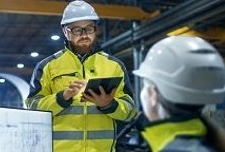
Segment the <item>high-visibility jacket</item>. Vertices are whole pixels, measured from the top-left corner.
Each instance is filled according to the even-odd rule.
[[[183,117],[171,118],[166,120],[162,120],[150,123],[141,128],[140,127],[141,133],[142,135],[148,144],[151,152],[216,152],[215,147],[212,147],[211,143],[206,143],[208,142],[206,136],[207,132],[207,128],[200,118],[193,116],[181,116]]]
[[[53,115],[53,140],[54,152],[106,152],[115,151],[116,135],[116,125],[115,120],[127,121],[134,117],[136,113],[134,102],[131,97],[131,93],[128,75],[122,62],[112,56],[100,51],[81,57],[73,53],[73,52],[66,48],[65,50],[60,51],[38,63],[34,70],[30,85],[30,92],[26,102],[30,109],[34,109],[52,111]],[[85,80],[87,81],[91,78],[117,77],[119,76],[124,77],[116,91],[112,102],[109,106],[101,108],[90,102],[81,102],[81,92],[68,101],[65,101],[62,95],[62,91],[72,82],[75,80]]]

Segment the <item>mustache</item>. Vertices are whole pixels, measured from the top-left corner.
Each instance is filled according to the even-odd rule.
[[[78,40],[78,42],[87,40],[90,41],[91,41],[91,39],[87,37],[82,37],[82,38]]]

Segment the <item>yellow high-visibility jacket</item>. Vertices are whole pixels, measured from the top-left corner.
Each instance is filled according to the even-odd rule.
[[[127,121],[133,118],[136,113],[134,102],[131,97],[131,93],[128,75],[122,62],[115,58],[101,51],[92,53],[82,58],[75,54],[67,48],[45,59],[38,63],[34,70],[30,85],[30,92],[26,102],[27,106],[31,109],[34,109],[52,111],[53,115],[53,140],[54,152],[111,152],[115,151],[116,135],[116,125],[115,120]],[[68,101],[65,101],[62,95],[64,89],[68,87],[69,83],[75,80],[87,80],[91,78],[116,77],[122,76],[123,79],[116,91],[113,102],[109,106],[101,108],[90,102],[81,102],[81,93],[75,96]]]
[[[216,151],[214,146],[210,144],[207,138],[207,131],[208,131],[207,127],[201,119],[196,115],[182,115],[184,116],[179,116],[153,122],[146,123],[145,126],[143,125],[139,128],[141,131],[141,133],[144,138],[148,144],[149,146],[149,151],[154,152],[168,151],[173,152],[183,151],[190,152],[212,152]]]

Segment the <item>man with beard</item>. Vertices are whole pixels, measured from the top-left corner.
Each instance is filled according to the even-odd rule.
[[[116,120],[125,121],[131,120],[135,116],[136,111],[133,99],[131,97],[132,93],[130,88],[129,79],[123,63],[114,57],[105,53],[97,47],[96,28],[96,22],[100,19],[91,5],[83,1],[74,1],[69,3],[65,9],[61,22],[62,29],[66,38],[65,49],[60,51],[38,63],[34,70],[30,85],[30,92],[26,102],[28,107],[32,109],[52,111],[53,115],[53,128],[54,152],[114,152],[116,141]],[[103,87],[99,85],[100,94],[99,94],[90,89],[88,94],[84,94],[84,89],[88,80],[92,78],[107,78],[110,77],[122,77],[122,80],[117,88],[113,89],[110,93],[106,93]]]

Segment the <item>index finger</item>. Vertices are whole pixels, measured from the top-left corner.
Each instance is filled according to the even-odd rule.
[[[115,92],[116,92],[116,88],[115,88],[111,91],[110,95],[113,96],[114,96]]]
[[[100,93],[104,95],[106,94],[106,93],[103,87],[101,86],[99,86]]]
[[[85,85],[87,84],[87,82],[83,80],[76,80],[71,83],[73,83]]]

